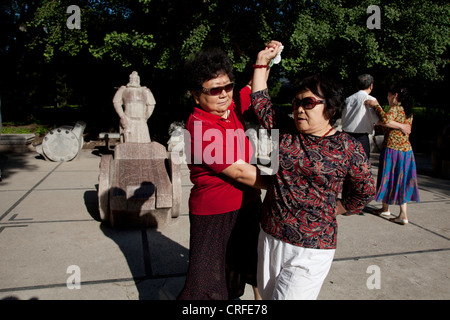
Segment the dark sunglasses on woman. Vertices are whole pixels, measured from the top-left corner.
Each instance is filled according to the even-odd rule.
[[[233,90],[234,86],[234,83],[232,82],[224,86],[217,87],[206,89],[207,88],[202,88],[202,92],[209,95],[213,96],[217,96],[221,94],[224,89],[227,93]]]
[[[318,100],[312,97],[307,97],[302,99],[294,98],[292,102],[293,108],[297,109],[297,108],[301,106],[305,109],[313,109],[316,105],[325,103],[326,102],[322,100]]]

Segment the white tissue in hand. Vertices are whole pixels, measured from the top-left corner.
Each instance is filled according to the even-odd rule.
[[[281,52],[283,51],[284,47],[285,46],[281,46],[280,52],[279,52],[273,60],[274,65],[275,64],[278,64],[281,60]]]

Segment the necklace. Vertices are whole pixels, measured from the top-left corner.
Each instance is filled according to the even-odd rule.
[[[303,136],[303,134],[300,134],[304,142],[308,145],[312,145],[317,144],[325,137],[334,129],[334,127],[330,127],[332,128],[326,132],[323,136],[318,139],[318,140],[311,143],[307,141],[306,140]]]

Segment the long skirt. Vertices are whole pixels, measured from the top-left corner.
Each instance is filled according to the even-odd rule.
[[[244,294],[246,284],[257,287],[257,281],[258,245],[258,241],[260,228],[261,208],[262,204],[260,199],[259,199],[240,209],[237,219],[228,243],[226,258],[226,275],[229,299],[237,299]]]
[[[413,201],[420,202],[419,192],[418,187],[416,165],[413,151],[403,152],[405,151],[399,151],[389,148],[384,148],[380,155],[380,158],[377,181],[377,192],[374,200],[391,205],[401,205],[405,203]]]
[[[223,214],[209,215],[195,215],[190,213],[190,222],[191,226],[189,264],[185,286],[178,298],[180,300],[223,300],[239,298],[244,292],[246,283],[256,286],[257,254],[261,201],[259,197],[258,199],[237,210]]]
[[[178,298],[178,300],[228,300],[228,294],[225,269],[227,244],[236,220],[239,209],[228,213],[209,215],[201,215],[189,214],[190,222],[190,247],[188,271],[184,288]]]

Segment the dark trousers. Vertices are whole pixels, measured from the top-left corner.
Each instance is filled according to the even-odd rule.
[[[348,134],[353,137],[362,144],[364,150],[366,154],[368,159],[370,159],[370,146],[369,135],[366,133],[357,133],[345,132]]]

